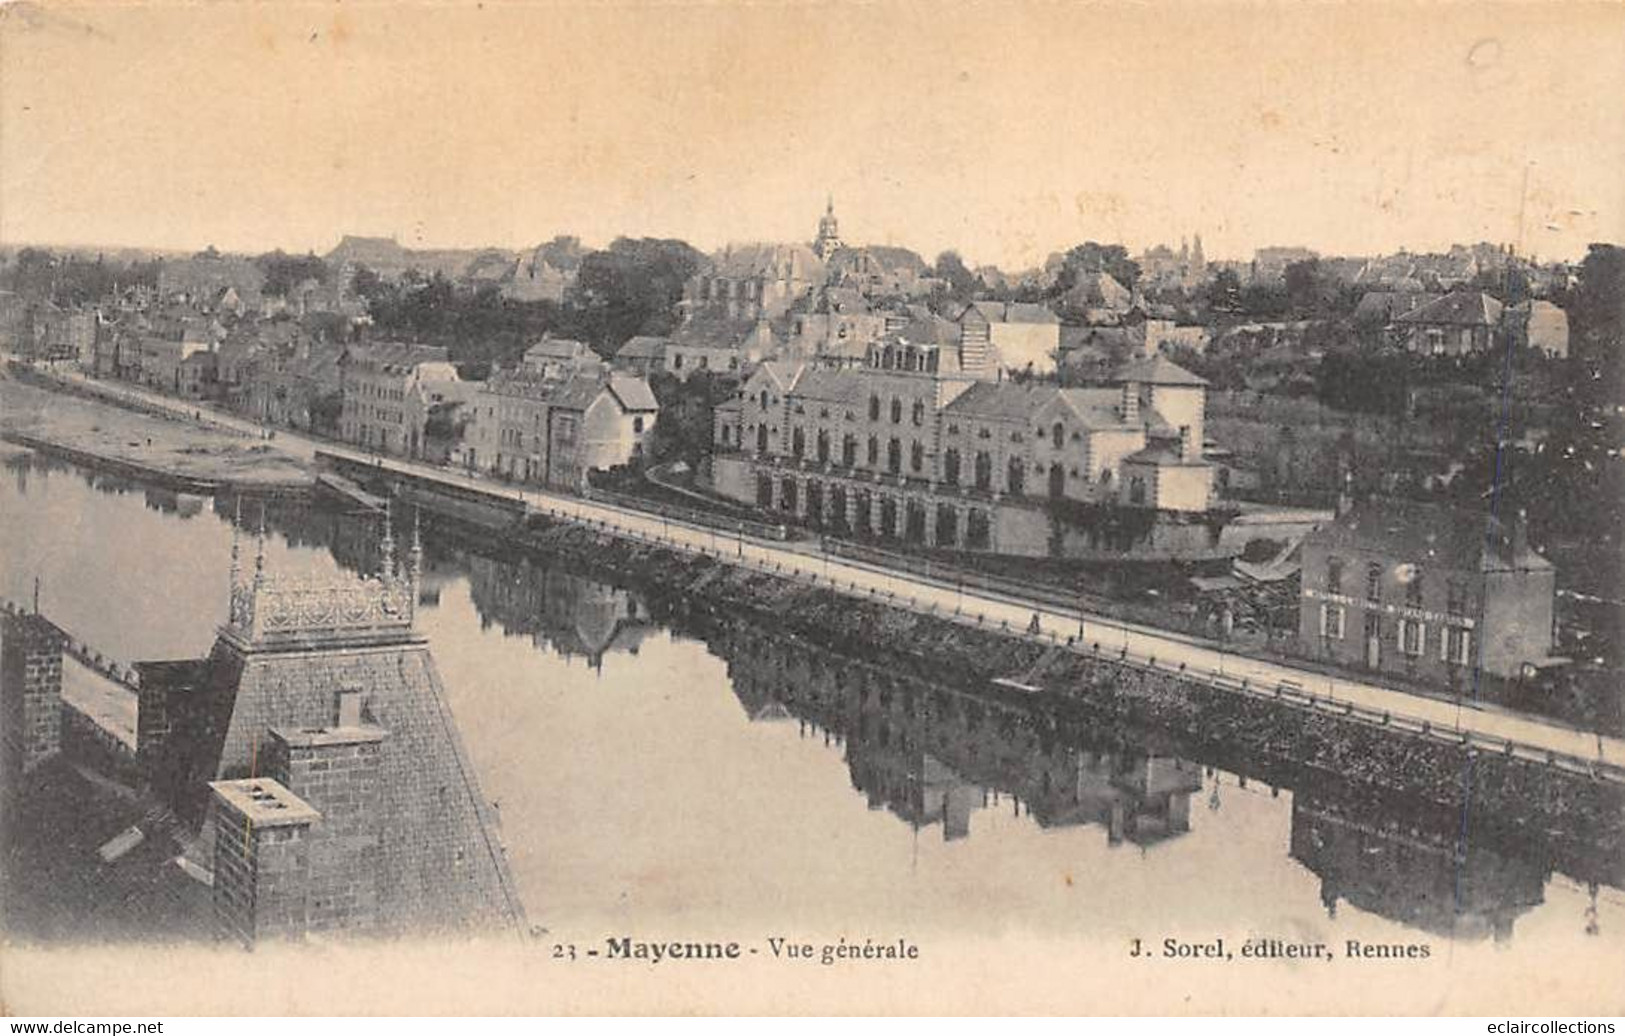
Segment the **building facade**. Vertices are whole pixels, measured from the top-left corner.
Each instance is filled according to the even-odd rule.
[[[343,405],[340,422],[341,437],[347,442],[398,456],[417,457],[424,456],[426,423],[432,409],[453,399],[459,393],[460,379],[444,348],[387,342],[351,346],[346,357],[342,382]]]
[[[1421,502],[1371,499],[1304,539],[1298,647],[1309,657],[1457,688],[1470,687],[1476,671],[1511,680],[1521,676],[1525,666],[1548,664],[1554,641],[1555,569],[1528,545],[1522,517],[1486,524],[1486,517]]]
[[[1503,305],[1493,297],[1478,291],[1456,291],[1394,318],[1391,330],[1395,343],[1409,352],[1433,356],[1459,356],[1480,353],[1497,348],[1503,340]]]
[[[461,448],[460,461],[471,470],[488,470],[510,480],[576,491],[587,488],[588,472],[625,466],[644,454],[660,408],[646,381],[629,373],[600,371],[547,375],[522,368],[494,374],[475,395],[471,405],[473,418]]]
[[[1201,554],[1207,537],[1177,530],[1208,512],[1212,470],[1200,457],[1206,384],[1163,359],[1125,368],[1111,386],[1069,389],[982,380],[966,372],[938,346],[911,344],[902,348],[874,347],[863,369],[829,369],[803,363],[765,362],[742,387],[736,399],[715,411],[712,487],[725,496],[835,532],[935,547],[1031,555],[1112,556],[1128,551]]]

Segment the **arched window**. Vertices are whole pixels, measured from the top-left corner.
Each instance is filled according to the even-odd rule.
[[[901,445],[899,439],[892,438],[888,441],[887,452],[887,465],[889,472],[898,473],[901,467]]]
[[[1131,504],[1144,504],[1146,500],[1146,488],[1144,479],[1139,476],[1132,476],[1130,484],[1130,491],[1129,496]]]
[[[944,453],[943,470],[943,478],[945,483],[949,485],[958,485],[960,472],[960,454],[956,448],[950,448]]]
[[[902,417],[902,403],[901,399],[897,397],[893,397],[891,401],[890,414],[891,412],[891,423],[896,424],[901,423]]]
[[[1048,475],[1048,488],[1049,496],[1053,499],[1060,499],[1064,494],[1065,489],[1064,484],[1065,472],[1061,463],[1057,462],[1051,465]]]
[[[992,458],[986,451],[978,451],[975,458],[975,468],[974,475],[976,488],[980,490],[990,490],[991,484]]]
[[[854,435],[848,434],[843,437],[842,450],[842,464],[847,467],[855,467],[857,456],[857,441]]]
[[[827,430],[819,430],[817,434],[816,445],[816,457],[819,463],[825,463],[829,460],[830,446],[829,436]]]
[[[1108,468],[1103,468],[1100,477],[1100,485],[1104,488],[1109,488],[1112,483],[1112,471]]]
[[[805,438],[803,429],[798,427],[793,430],[792,441],[792,455],[797,458],[803,457],[805,450]]]
[[[757,452],[764,455],[768,449],[768,429],[765,423],[757,425]]]
[[[1025,466],[1019,458],[1010,458],[1007,469],[1007,491],[1013,495],[1022,495],[1024,491]]]
[[[924,422],[925,406],[922,401],[917,401],[913,404],[912,413],[912,423],[917,427],[922,426]]]
[[[881,407],[881,403],[878,395],[871,395],[869,402],[869,421],[878,421],[880,417]]]
[[[918,473],[922,471],[924,464],[924,448],[922,443],[916,441],[912,443],[910,453],[910,467],[913,472]]]
[[[763,389],[760,393],[760,408],[764,411],[768,409],[769,403],[769,395],[767,390]]]
[[[1055,422],[1051,430],[1053,447],[1058,450],[1062,449],[1065,441],[1065,433],[1063,424],[1060,422]]]
[[[868,438],[867,447],[867,464],[872,467],[877,465],[879,456],[879,451],[878,438],[872,435]]]

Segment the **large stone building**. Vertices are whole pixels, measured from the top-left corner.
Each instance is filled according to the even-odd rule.
[[[344,363],[343,406],[340,429],[343,440],[385,453],[410,457],[423,457],[426,445],[426,424],[434,408],[462,399],[461,381],[444,348],[389,342],[350,346]]]
[[[730,247],[713,257],[711,269],[692,278],[685,287],[683,307],[688,315],[751,320],[761,317],[774,320],[784,315],[798,302],[809,298],[825,283],[826,271],[824,261],[808,246],[801,244],[751,244]]]
[[[465,434],[459,459],[470,470],[488,470],[507,479],[571,490],[585,489],[589,472],[626,465],[644,453],[660,408],[646,380],[624,372],[600,370],[543,372],[521,366],[516,371],[495,373],[472,399],[472,421]]]
[[[685,289],[683,304],[686,314],[741,319],[764,318],[775,321],[790,313],[811,314],[826,311],[819,293],[826,288],[843,290],[862,299],[912,299],[924,297],[943,286],[919,255],[907,249],[890,246],[849,246],[842,240],[831,199],[810,243],[732,245],[712,257],[710,268],[691,279]]]
[[[1517,679],[1527,666],[1547,665],[1554,642],[1555,568],[1528,545],[1523,517],[1497,521],[1438,505],[1393,499],[1373,499],[1353,508],[1304,540],[1299,625],[1299,647],[1309,657],[1459,688],[1471,685],[1475,669],[1500,678]]]
[[[781,512],[820,528],[928,546],[1030,555],[1089,557],[1134,554],[1203,557],[1216,546],[1200,519],[1209,509],[1211,470],[1200,457],[1206,383],[1164,359],[1126,366],[1106,387],[1071,388],[986,381],[965,370],[966,345],[875,345],[862,369],[833,370],[802,363],[765,362],[742,387],[736,399],[716,409],[712,485],[721,495]],[[1128,511],[1143,517],[1125,522]]]

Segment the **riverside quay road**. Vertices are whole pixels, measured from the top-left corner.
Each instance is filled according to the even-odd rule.
[[[1518,752],[1562,755],[1567,766],[1594,767],[1601,774],[1618,777],[1625,772],[1625,741],[1479,703],[1429,698],[1367,682],[1230,653],[1217,645],[1167,631],[971,588],[952,582],[831,555],[814,543],[783,542],[739,531],[729,523],[710,526],[603,501],[508,484],[421,462],[379,456],[277,427],[275,444],[290,454],[312,460],[319,454],[365,464],[400,475],[523,502],[536,514],[588,524],[612,533],[694,552],[790,578],[808,580],[856,596],[881,599],[894,606],[1019,633],[1034,630],[1061,643],[1076,636],[1078,644],[1177,669],[1240,693],[1281,692],[1308,703],[1352,707],[1445,733],[1479,739],[1492,751],[1511,743]],[[257,436],[266,430],[254,422],[125,385],[110,385],[75,374],[53,376],[97,394]]]

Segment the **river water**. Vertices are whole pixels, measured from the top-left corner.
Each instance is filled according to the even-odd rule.
[[[1114,939],[1261,935],[1312,942],[1431,942],[1434,953],[1495,954],[1525,946],[1618,954],[1625,945],[1625,893],[1554,872],[1525,845],[1468,840],[1457,852],[1455,832],[1412,830],[1411,818],[1345,808],[1307,789],[1275,788],[1136,745],[1050,744],[1042,775],[996,733],[969,740],[946,730],[905,730],[814,705],[803,691],[775,688],[773,657],[786,650],[767,630],[706,643],[656,623],[639,595],[534,559],[480,556],[459,538],[430,531],[420,628],[426,633],[484,794],[497,803],[512,870],[532,922],[588,940],[631,929],[650,937],[716,932],[737,937],[797,932]],[[14,453],[0,478],[0,596],[27,602],[38,578],[43,612],[105,654],[123,660],[201,657],[225,614],[231,530],[224,503],[174,495]],[[275,509],[266,551],[270,571],[320,574],[369,564],[377,523],[309,506]]]

